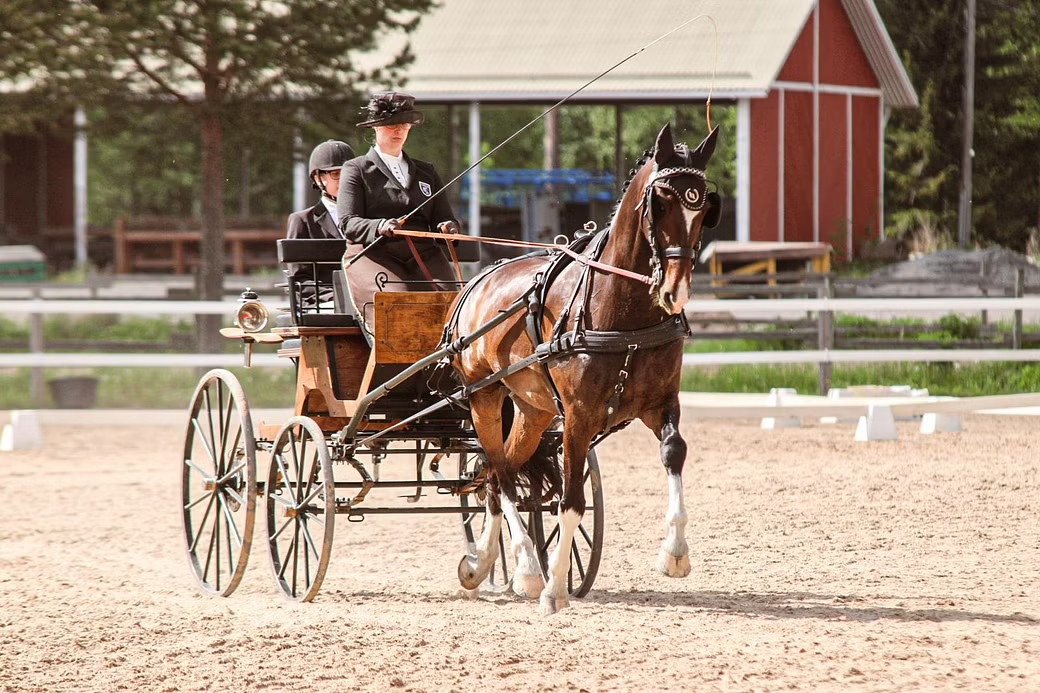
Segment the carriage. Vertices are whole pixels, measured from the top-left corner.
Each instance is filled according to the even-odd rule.
[[[290,275],[287,288],[288,308],[273,315],[249,292],[244,293],[235,326],[220,331],[227,338],[243,342],[247,364],[254,344],[273,345],[297,375],[293,416],[280,423],[253,422],[246,394],[233,372],[216,368],[202,376],[192,398],[182,466],[183,527],[190,567],[203,592],[229,596],[241,582],[250,555],[258,511],[265,529],[262,535],[278,589],[291,600],[310,601],[318,593],[329,563],[337,515],[355,524],[374,514],[457,514],[466,552],[472,555],[485,505],[484,454],[474,432],[466,402],[437,391],[430,380],[442,375],[444,354],[438,350],[447,310],[456,292],[377,292],[373,336],[366,336],[344,294],[342,271],[322,271],[322,266],[339,266],[346,242],[335,240],[285,239],[277,241],[280,262],[309,269],[301,280]],[[603,497],[595,451],[589,451],[585,476],[590,507],[583,524],[581,542],[571,551],[570,595],[580,597],[589,591],[597,573],[603,542]],[[558,537],[556,514],[559,499],[521,487],[517,504],[543,566]],[[496,592],[509,586],[512,560],[503,534],[497,564],[482,589]],[[547,447],[559,455],[561,431],[559,424],[544,434]]]
[[[694,149],[674,142],[667,124],[632,173],[607,228],[560,246],[496,263],[455,292],[377,292],[371,334],[360,326],[346,302],[342,276],[321,266],[339,263],[345,245],[336,241],[278,241],[281,262],[310,266],[309,281],[289,280],[289,308],[269,331],[267,308],[248,295],[238,313],[238,326],[221,332],[245,343],[247,364],[254,343],[278,344],[278,354],[295,362],[297,379],[293,416],[283,423],[254,427],[243,390],[231,373],[216,369],[202,378],[193,396],[181,470],[185,539],[192,569],[204,591],[229,595],[242,579],[250,550],[258,500],[265,509],[266,538],[276,583],[287,597],[305,602],[316,595],[328,566],[336,515],[360,522],[368,515],[400,513],[457,513],[466,549],[457,572],[464,589],[502,591],[538,598],[543,612],[553,613],[590,590],[601,560],[605,510],[595,445],[637,418],[657,436],[670,494],[656,570],[675,578],[690,574],[682,477],[687,447],[679,431],[682,342],[690,332],[683,313],[703,230],[717,224],[722,203],[703,170],[715,149],[717,127]],[[410,490],[392,502],[376,502],[380,492]],[[257,452],[270,459],[262,479],[257,474]],[[503,518],[510,531],[508,547],[502,531]],[[388,474],[392,462],[407,473]],[[485,518],[478,533],[475,518]]]

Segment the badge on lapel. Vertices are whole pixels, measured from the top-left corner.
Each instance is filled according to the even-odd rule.
[[[420,190],[425,196],[429,197],[432,193],[432,189],[430,183],[420,181],[418,184]]]

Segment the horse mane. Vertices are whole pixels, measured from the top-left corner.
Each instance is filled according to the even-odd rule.
[[[649,161],[653,154],[653,150],[644,150],[633,168],[629,170],[628,177],[623,184],[621,191],[621,196],[616,200],[609,217],[606,225],[608,229],[612,226],[625,195],[631,185],[632,181],[645,164]]]

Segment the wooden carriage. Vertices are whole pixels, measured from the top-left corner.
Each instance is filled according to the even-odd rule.
[[[446,316],[457,292],[381,292],[374,297],[373,335],[364,332],[347,297],[340,264],[345,241],[284,239],[278,241],[279,260],[292,269],[287,282],[288,308],[270,318],[266,308],[249,296],[238,316],[239,326],[220,330],[224,337],[244,342],[248,358],[254,345],[270,345],[297,370],[292,416],[282,424],[253,423],[243,388],[234,374],[220,368],[204,375],[193,394],[182,467],[183,532],[191,569],[203,591],[227,597],[244,577],[259,499],[266,507],[267,542],[276,583],[287,598],[308,602],[318,593],[328,565],[336,513],[358,522],[370,514],[415,513],[451,513],[459,515],[467,552],[472,553],[479,530],[472,521],[483,516],[483,456],[464,401],[434,388],[430,378],[451,376],[441,344]],[[591,588],[600,560],[604,520],[598,464],[590,452],[586,474],[587,497],[592,500],[584,524],[585,544],[572,553],[571,594],[582,597]],[[527,530],[542,556],[542,566],[557,540],[555,502],[550,498],[529,498],[521,488],[520,509],[525,513]],[[504,590],[513,569],[504,538],[488,589]],[[404,474],[387,475],[382,464],[404,460]],[[257,455],[270,458],[265,474],[258,474]],[[381,490],[396,494],[382,505],[375,499]],[[561,430],[546,433],[558,446]],[[401,503],[401,488],[412,490]]]

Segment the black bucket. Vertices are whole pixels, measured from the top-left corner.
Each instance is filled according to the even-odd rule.
[[[53,400],[57,408],[66,409],[81,409],[90,408],[96,405],[98,378],[92,376],[71,376],[52,379],[47,383]]]

